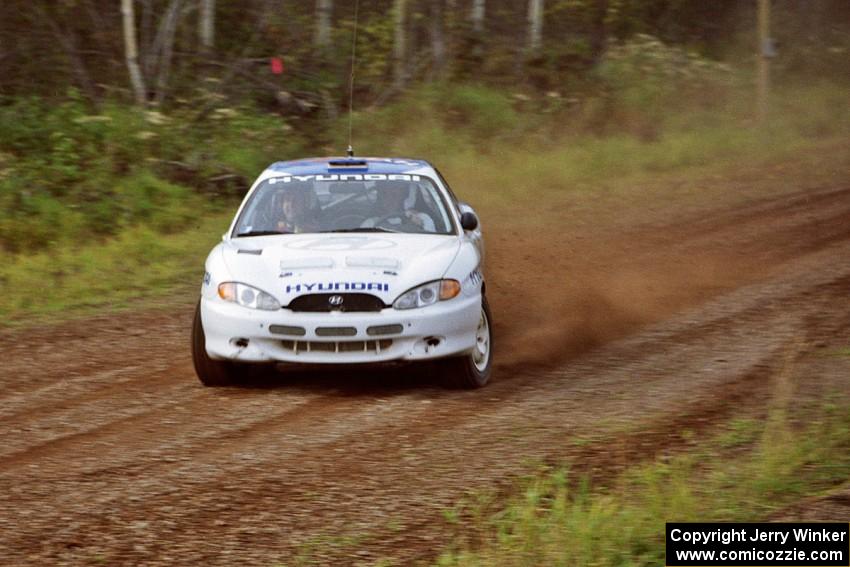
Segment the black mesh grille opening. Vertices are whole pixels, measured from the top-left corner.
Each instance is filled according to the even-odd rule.
[[[378,340],[326,342],[320,341],[308,341],[286,340],[279,341],[282,347],[297,354],[304,353],[319,352],[336,353],[355,352],[372,353],[377,354],[392,347],[393,343],[393,339],[380,339]]]
[[[288,309],[298,312],[325,312],[334,311],[357,312],[377,312],[387,307],[381,299],[371,294],[350,293],[313,294],[303,295],[289,302]],[[336,305],[331,303],[331,298],[342,298],[342,302]]]
[[[275,325],[269,325],[269,331],[274,334],[288,335],[293,336],[304,336],[306,333],[306,329],[302,327],[297,326]]]
[[[400,334],[403,330],[403,326],[400,324],[392,324],[390,325],[372,326],[366,329],[369,336],[374,336],[394,334]]]
[[[317,336],[355,336],[357,332],[356,328],[352,327],[318,327],[314,330]]]

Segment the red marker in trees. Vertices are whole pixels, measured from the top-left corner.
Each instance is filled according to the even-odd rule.
[[[276,75],[280,75],[285,71],[283,59],[278,57],[272,57],[270,60],[270,68],[272,73]]]

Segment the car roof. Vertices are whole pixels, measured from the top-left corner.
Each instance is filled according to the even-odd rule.
[[[336,173],[348,172],[359,173],[399,174],[422,168],[434,169],[430,163],[422,159],[377,157],[315,157],[295,160],[276,162],[267,168],[266,172],[285,172],[291,175],[302,175]]]

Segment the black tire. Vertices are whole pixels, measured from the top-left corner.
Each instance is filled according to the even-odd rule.
[[[201,319],[200,300],[196,307],[192,331],[192,356],[195,372],[202,384],[209,387],[224,386],[232,385],[236,382],[238,369],[236,365],[229,361],[214,360],[208,356],[205,346],[205,336]]]
[[[451,386],[466,389],[474,389],[483,387],[489,382],[492,372],[493,348],[494,344],[491,312],[486,297],[482,296],[482,308],[478,331],[478,344],[481,345],[481,335],[482,331],[481,322],[485,325],[486,342],[484,346],[486,350],[486,360],[481,359],[482,354],[480,350],[458,357],[446,359],[443,363],[445,374]]]

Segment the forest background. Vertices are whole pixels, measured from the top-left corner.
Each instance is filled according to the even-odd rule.
[[[548,200],[607,190],[640,177],[776,161],[806,150],[836,152],[835,140],[847,139],[850,68],[850,3],[843,0],[381,0],[296,2],[289,0],[5,0],[0,6],[0,309],[6,323],[162,295],[177,286],[199,282],[204,253],[225,229],[234,208],[255,176],[270,162],[309,155],[342,155],[348,143],[349,105],[353,103],[353,143],[358,154],[416,156],[432,160],[443,169],[458,192],[486,213],[522,206],[531,215]]]

